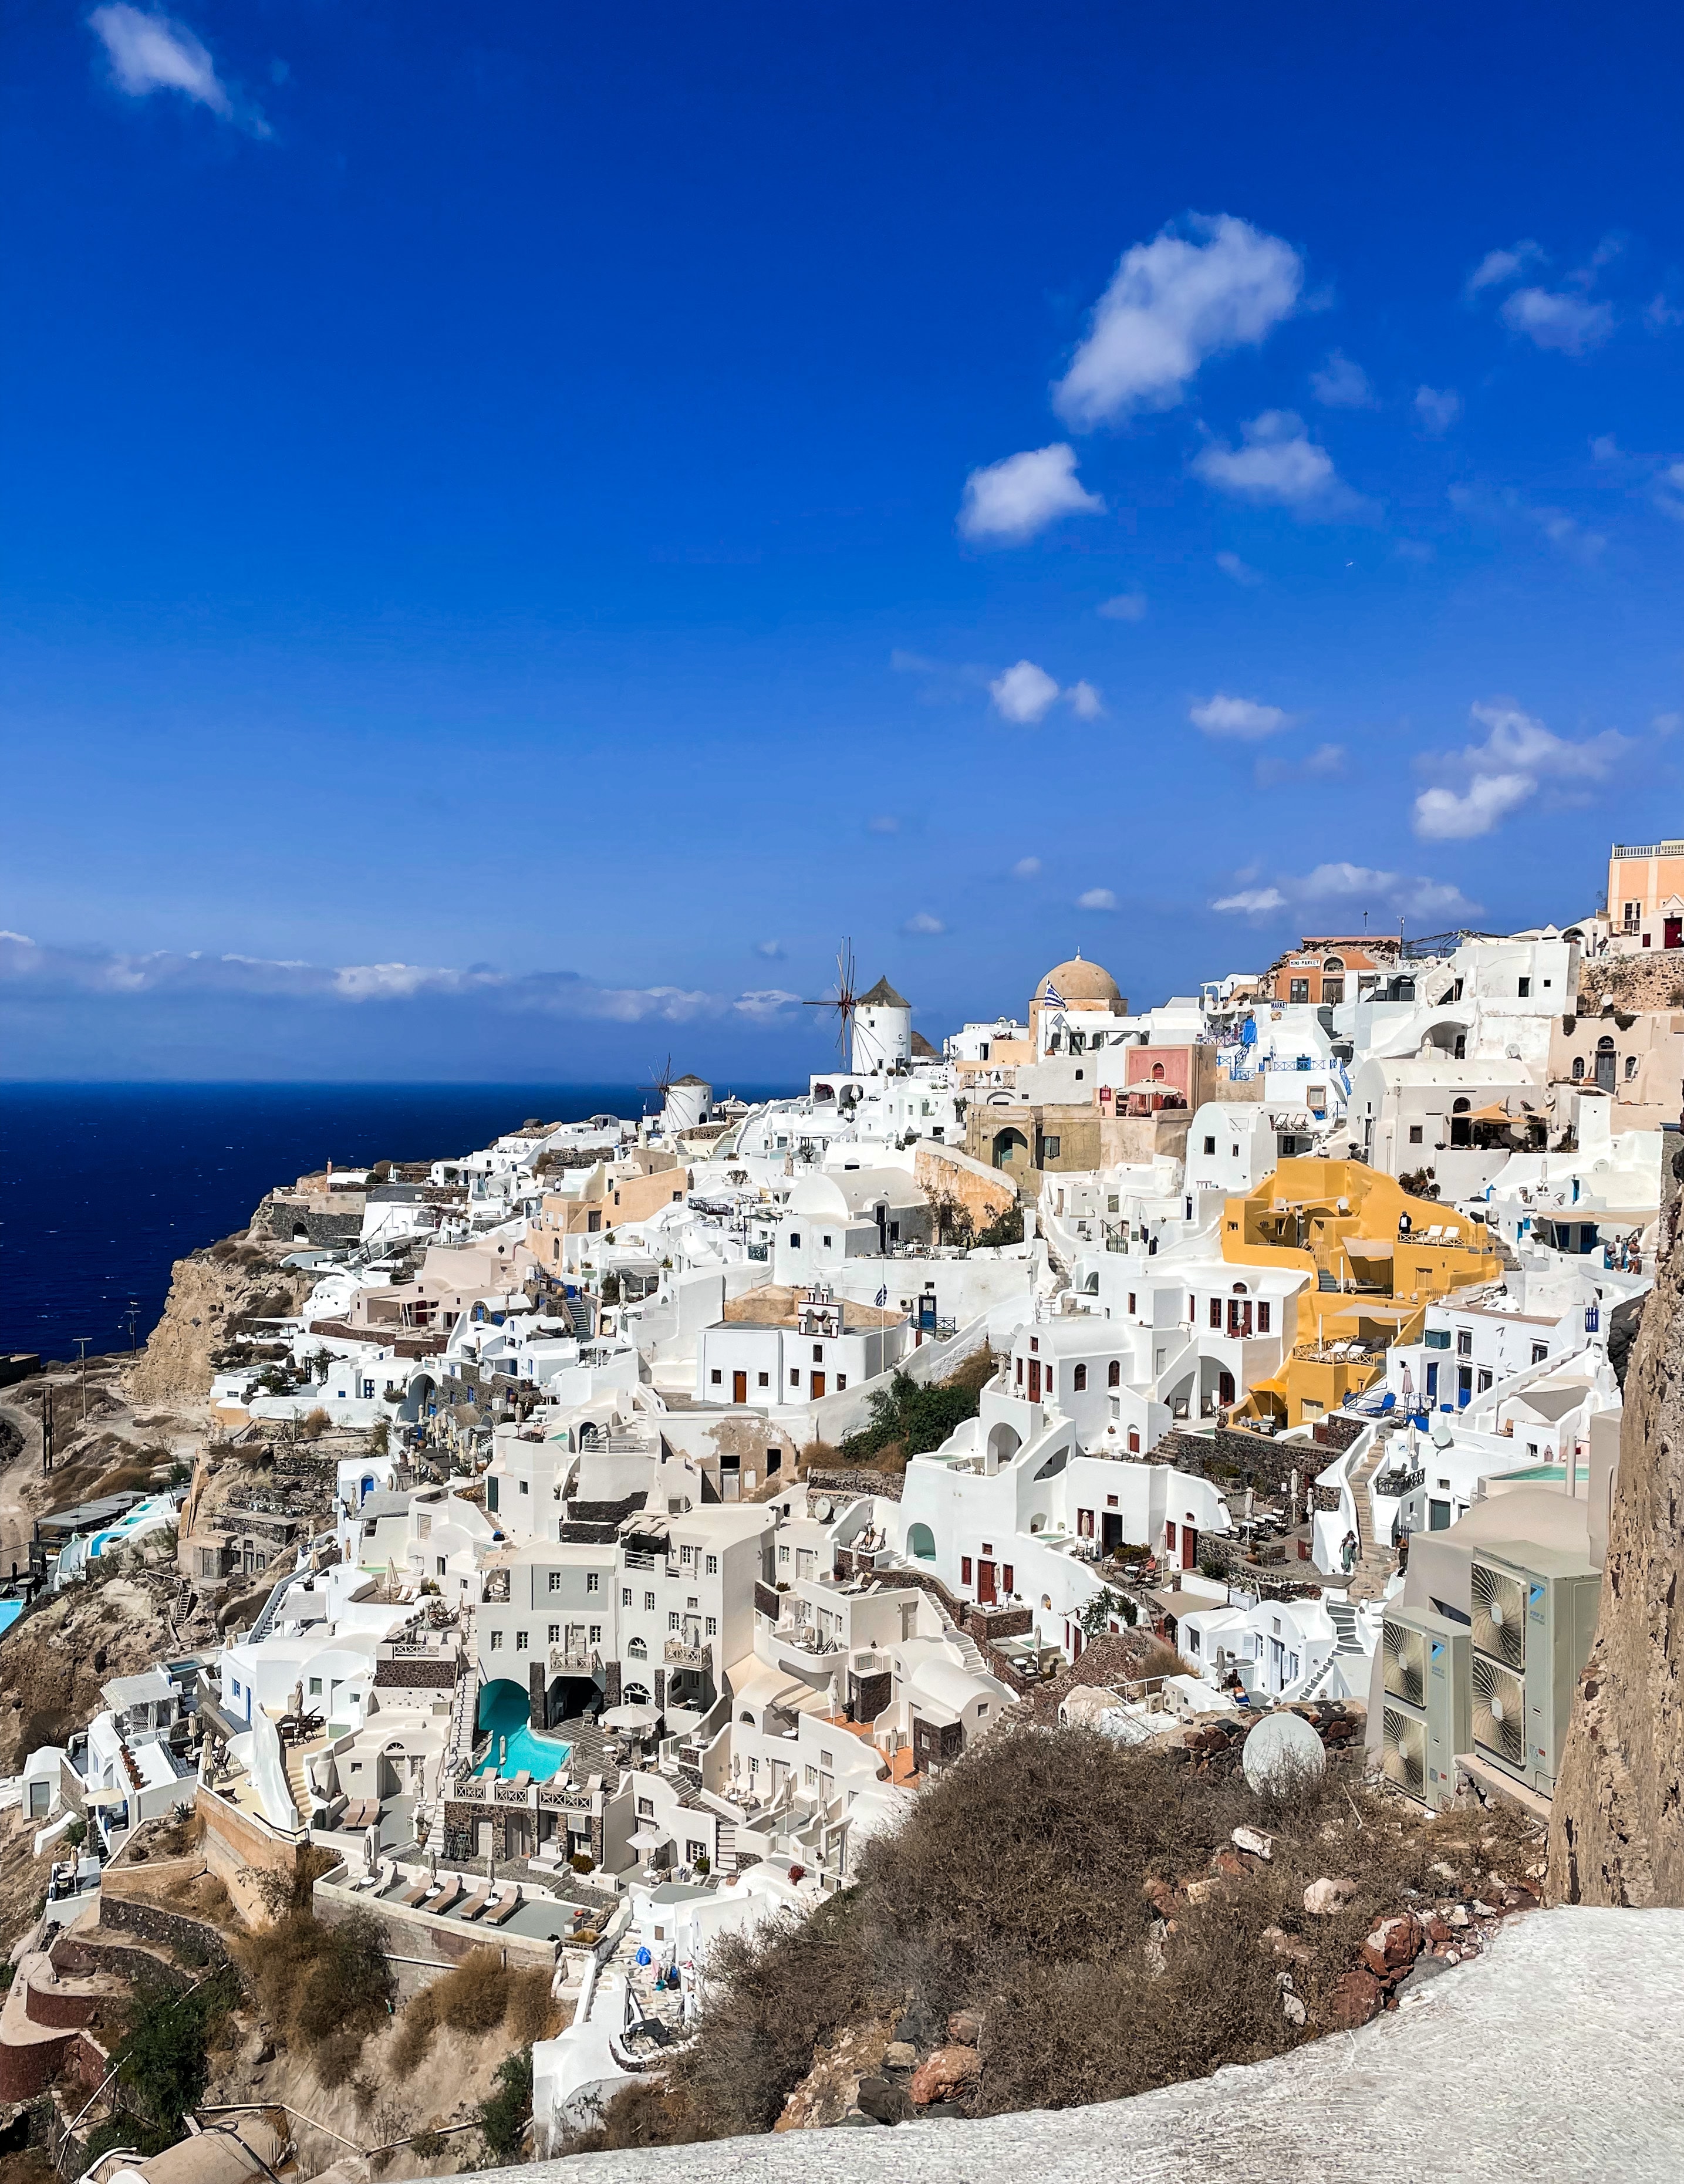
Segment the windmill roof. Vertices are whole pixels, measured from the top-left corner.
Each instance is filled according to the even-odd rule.
[[[670,1080],[671,1085],[700,1085],[708,1089],[707,1081],[692,1073],[687,1073],[676,1078]]]
[[[878,982],[866,993],[859,996],[858,1005],[909,1008],[912,1005],[889,984],[885,977],[880,977]]]

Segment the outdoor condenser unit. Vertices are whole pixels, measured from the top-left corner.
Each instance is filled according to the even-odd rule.
[[[1592,1643],[1600,1597],[1601,1575],[1579,1555],[1522,1541],[1485,1550],[1473,1559],[1470,1574],[1475,1652],[1475,1742],[1498,1764],[1548,1797],[1560,1770],[1576,1683]]]
[[[1456,1786],[1456,1756],[1469,1748],[1470,1736],[1470,1644],[1469,1630],[1430,1610],[1398,1607],[1387,1608],[1381,1629],[1383,1704],[1381,1763],[1386,1778],[1425,1804],[1441,1810],[1453,1801]]]

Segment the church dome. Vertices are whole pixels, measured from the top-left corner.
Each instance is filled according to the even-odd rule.
[[[1112,975],[1098,964],[1083,959],[1079,956],[1054,967],[1038,982],[1030,1006],[1037,1011],[1046,1003],[1049,984],[1067,1008],[1107,1011],[1118,1015],[1127,1014],[1127,1004]]]

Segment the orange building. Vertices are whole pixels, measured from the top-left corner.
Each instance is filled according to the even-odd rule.
[[[1684,840],[1666,840],[1644,845],[1614,845],[1611,850],[1606,911],[1613,933],[1643,949],[1676,950],[1684,946]]]
[[[1356,983],[1358,973],[1376,974],[1397,963],[1402,943],[1390,936],[1304,936],[1298,950],[1280,958],[1263,978],[1263,989],[1271,1000],[1282,1005],[1336,1005],[1358,999]]]

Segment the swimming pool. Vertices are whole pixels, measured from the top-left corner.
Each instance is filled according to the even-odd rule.
[[[527,1695],[511,1681],[502,1679],[482,1688],[478,1706],[478,1728],[492,1733],[491,1752],[476,1770],[476,1774],[496,1774],[506,1780],[524,1771],[538,1782],[549,1781],[566,1763],[571,1747],[566,1742],[537,1734],[530,1728]]]
[[[25,1603],[20,1600],[0,1600],[0,1637],[3,1635],[23,1613]]]

